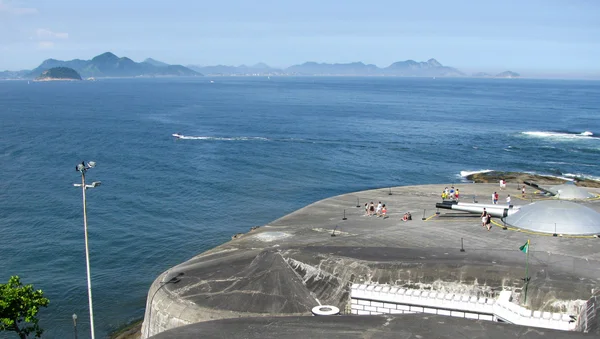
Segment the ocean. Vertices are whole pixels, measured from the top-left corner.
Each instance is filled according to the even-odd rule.
[[[81,189],[72,186],[82,180],[75,166],[82,161],[95,161],[98,165],[86,174],[87,181],[102,181],[102,186],[87,190],[87,201],[92,283],[96,336],[102,339],[116,329],[143,316],[147,292],[153,280],[166,269],[230,239],[232,235],[269,222],[317,200],[344,193],[381,187],[462,182],[467,174],[484,170],[521,171],[568,177],[600,178],[600,81],[358,77],[205,77],[201,78],[103,79],[93,82],[52,82],[0,81],[0,281],[5,283],[12,274],[44,291],[51,304],[40,312],[40,326],[46,330],[43,338],[73,338],[72,314],[76,313],[79,339],[89,337],[89,324]],[[0,338],[14,337],[13,333],[0,333]],[[172,137],[173,132],[185,135],[180,140]]]

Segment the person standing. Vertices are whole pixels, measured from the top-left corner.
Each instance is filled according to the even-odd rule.
[[[497,204],[498,202],[497,198],[497,194],[495,191],[492,195],[492,202],[493,204]]]
[[[511,198],[510,194],[509,194],[506,199],[507,204],[510,208],[511,204]]]
[[[484,208],[481,216],[482,226],[482,227],[486,227],[487,222],[488,218],[488,214],[485,208]]]
[[[523,185],[521,190],[522,194],[522,198],[525,198],[526,194],[526,193],[525,189],[526,191],[525,185]]]

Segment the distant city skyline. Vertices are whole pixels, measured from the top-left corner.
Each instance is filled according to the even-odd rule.
[[[456,1],[431,0],[426,2],[384,1],[325,1],[307,0],[295,3],[226,0],[215,2],[185,0],[166,2],[62,0],[58,2],[35,0],[0,0],[0,70],[32,69],[48,58],[65,60],[88,59],[107,51],[139,61],[149,57],[171,64],[194,65],[251,65],[262,62],[274,67],[283,68],[308,61],[333,63],[362,62],[384,67],[394,62],[410,59],[423,62],[433,57],[443,64],[457,68],[465,72],[497,72],[507,70],[528,74],[600,75],[600,38],[600,2],[592,0],[561,1],[557,0]]]

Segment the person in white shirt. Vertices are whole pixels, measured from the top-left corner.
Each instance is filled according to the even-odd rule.
[[[511,202],[511,198],[509,194],[506,199],[507,204],[510,208]]]

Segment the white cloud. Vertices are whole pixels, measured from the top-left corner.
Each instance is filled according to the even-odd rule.
[[[58,32],[54,32],[50,30],[40,28],[36,30],[36,35],[38,39],[43,40],[62,40],[70,38],[68,33]]]
[[[50,41],[40,41],[38,44],[38,48],[41,49],[52,49],[54,46],[54,42]]]
[[[36,14],[39,12],[36,8],[23,7],[19,7],[16,5],[14,5],[12,1],[8,0],[0,0],[0,14],[5,13],[16,16]]]

